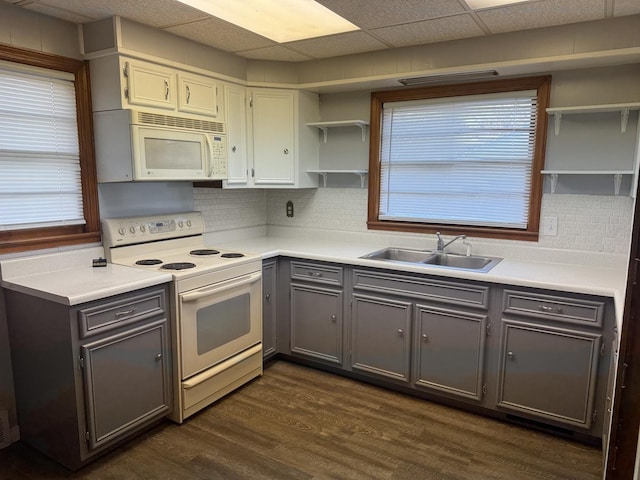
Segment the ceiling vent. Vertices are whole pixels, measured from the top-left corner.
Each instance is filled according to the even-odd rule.
[[[482,71],[464,72],[445,74],[437,74],[418,77],[399,79],[398,82],[406,86],[418,86],[451,83],[465,81],[488,79],[493,78],[499,75],[497,71],[492,70]]]

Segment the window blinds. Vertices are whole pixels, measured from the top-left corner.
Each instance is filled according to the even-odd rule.
[[[537,106],[536,90],[406,102],[386,102],[383,107],[380,165],[381,169],[379,219],[390,220],[493,227],[527,228],[532,165],[534,153]]]
[[[53,72],[49,75],[42,73],[41,69],[28,68],[20,69],[7,68],[4,62],[0,68],[0,229],[5,230],[76,224],[84,224],[77,126],[75,91],[72,75]]]

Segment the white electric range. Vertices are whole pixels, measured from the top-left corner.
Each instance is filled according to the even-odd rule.
[[[262,374],[262,307],[261,260],[258,255],[219,249],[204,244],[204,224],[200,212],[109,219],[103,220],[103,240],[107,259],[112,263],[172,274],[172,344],[174,348],[174,410],[170,418],[178,423],[250,380]]]

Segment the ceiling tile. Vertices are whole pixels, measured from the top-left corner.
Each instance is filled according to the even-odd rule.
[[[476,13],[492,33],[498,33],[537,28],[594,20],[604,18],[604,0],[545,0],[539,2],[515,4],[510,6],[480,11]]]
[[[289,46],[302,53],[314,58],[323,58],[361,53],[377,50],[382,50],[389,47],[366,33],[361,31],[357,31],[305,40],[287,43],[283,46]]]
[[[154,27],[162,27],[184,23],[207,17],[203,12],[172,0],[89,0],[38,0],[42,5],[72,12],[94,19],[100,19],[114,15],[118,15]],[[26,8],[35,8],[33,3]]]
[[[637,0],[616,0],[614,4],[613,14],[616,16],[640,14],[640,2]]]
[[[281,61],[294,62],[311,60],[311,58],[302,54],[281,46],[274,46],[270,47],[236,52],[236,54],[245,58],[256,60],[275,61]]]
[[[451,15],[464,12],[464,10],[458,2],[453,0],[325,0],[315,0],[363,29],[367,29],[419,21],[438,17]]]
[[[470,15],[466,14],[443,18],[371,30],[371,32],[382,40],[396,47],[406,46],[451,40],[484,35],[482,30]]]
[[[218,18],[213,17],[208,19],[182,25],[166,28],[167,31],[186,38],[226,51],[232,52],[248,50],[274,46],[276,43],[266,38],[231,24]]]

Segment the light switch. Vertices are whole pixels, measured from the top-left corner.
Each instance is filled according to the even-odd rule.
[[[557,236],[558,232],[558,217],[543,217],[542,230],[542,234],[546,236]]]

